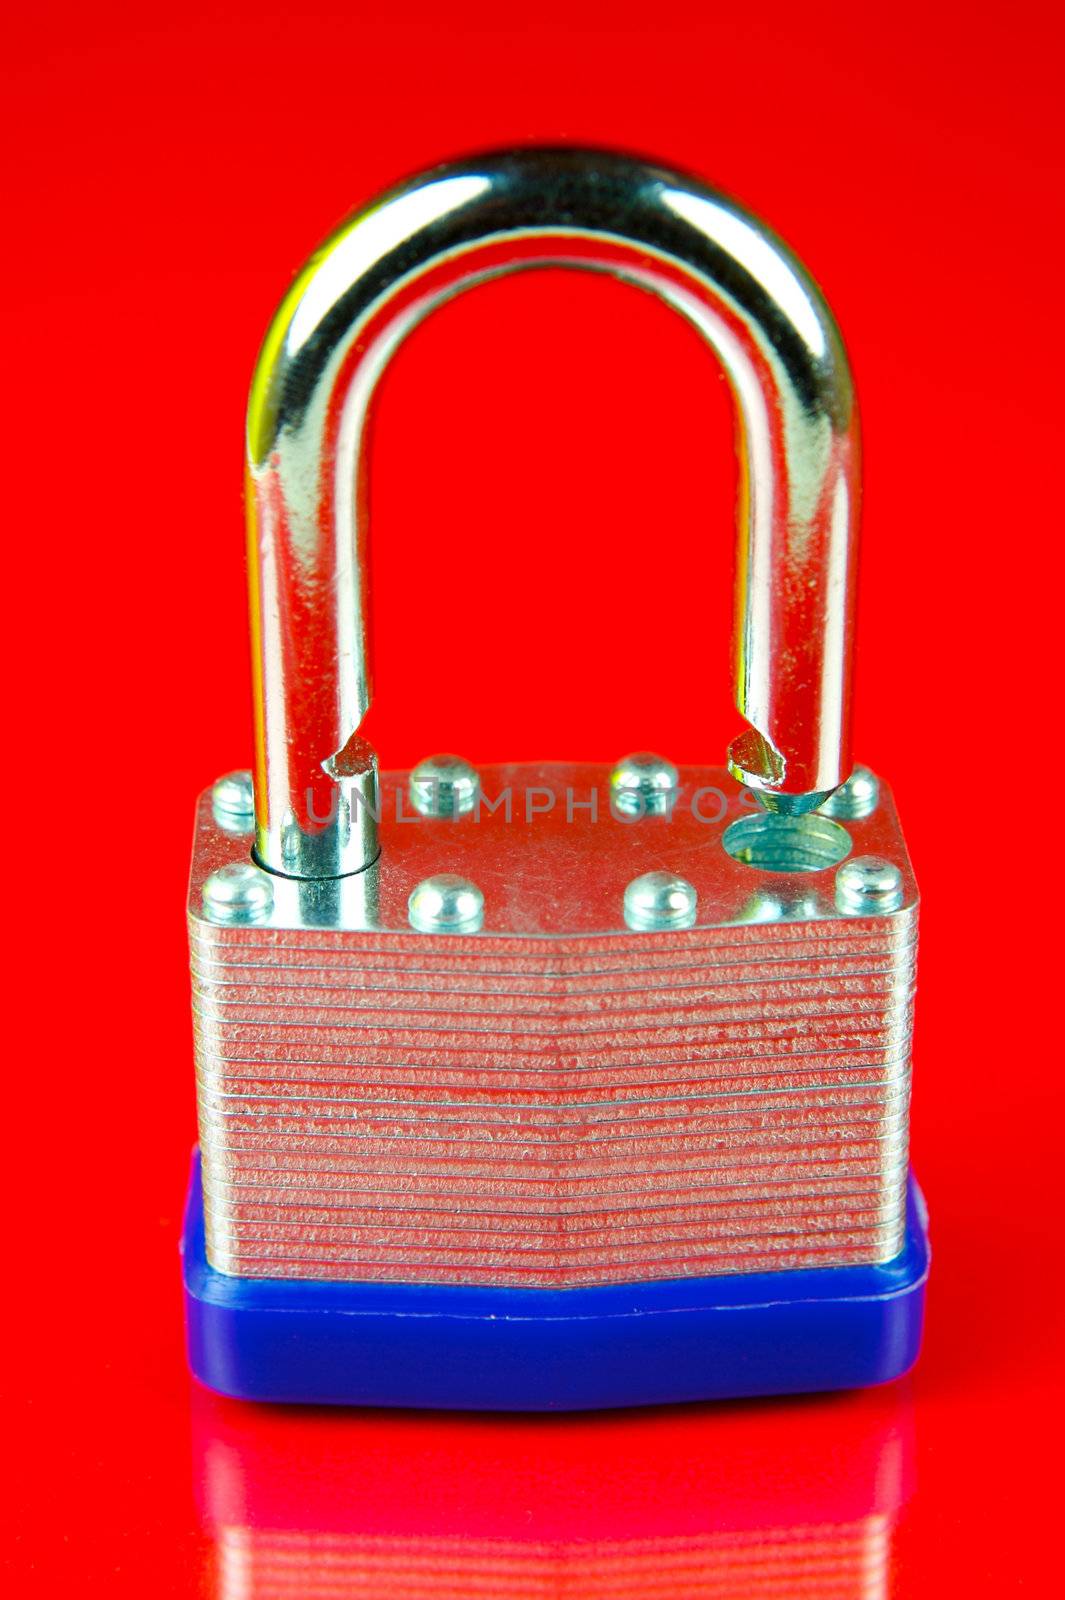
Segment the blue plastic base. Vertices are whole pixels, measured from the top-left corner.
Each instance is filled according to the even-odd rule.
[[[249,1400],[325,1404],[540,1411],[611,1407],[851,1388],[884,1382],[909,1370],[919,1351],[929,1259],[926,1210],[915,1182],[910,1178],[906,1241],[902,1253],[886,1265],[705,1277],[558,1290],[267,1280],[226,1276],[207,1265],[199,1158],[194,1156],[183,1243],[189,1357],[194,1374],[214,1391]]]

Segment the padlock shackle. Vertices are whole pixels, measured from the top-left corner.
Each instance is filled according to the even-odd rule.
[[[733,389],[740,423],[742,474],[738,538],[735,661],[737,706],[750,726],[730,745],[729,767],[774,810],[810,810],[849,775],[850,674],[860,474],[857,414],[846,353],[823,296],[801,265],[761,223],[695,178],[617,153],[563,147],[499,153],[457,161],[410,179],[355,215],[312,257],[283,302],[263,344],[249,401],[247,495],[255,705],[256,856],[265,867],[294,877],[334,877],[361,870],[375,858],[376,759],[358,731],[371,699],[366,646],[366,416],[377,381],[399,343],[433,308],[479,282],[529,267],[564,266],[606,272],[654,292],[695,326],[717,354]]]

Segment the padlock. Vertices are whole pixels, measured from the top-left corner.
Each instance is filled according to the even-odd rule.
[[[846,354],[822,295],[800,264],[760,222],[693,177],[610,151],[523,149],[459,161],[411,179],[358,213],[312,258],[284,300],[261,351],[249,403],[247,488],[256,769],[223,777],[198,802],[189,905],[200,1136],[183,1246],[190,1361],[203,1382],[228,1394],[267,1400],[516,1409],[587,1407],[858,1386],[901,1374],[918,1353],[928,1264],[927,1217],[907,1167],[911,1037],[917,928],[917,890],[889,791],[849,754],[850,673],[859,487],[858,422]],[[735,399],[742,447],[735,652],[737,706],[745,724],[722,767],[682,768],[645,752],[615,762],[481,767],[450,755],[384,774],[360,730],[370,699],[366,644],[364,422],[376,382],[398,343],[435,306],[487,278],[540,265],[607,272],[656,294],[699,330],[722,363]]]

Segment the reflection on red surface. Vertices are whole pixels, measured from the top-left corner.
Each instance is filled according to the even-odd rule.
[[[273,1600],[298,1595],[314,1600],[374,1595],[400,1600],[481,1596],[520,1600],[541,1596],[746,1600],[789,1596],[823,1600],[883,1600],[891,1594],[891,1541],[896,1516],[912,1486],[913,1427],[909,1387],[904,1384],[860,1395],[797,1402],[524,1420],[376,1412],[355,1414],[248,1407],[198,1392],[194,1407],[195,1449],[203,1521],[213,1543],[215,1600]]]

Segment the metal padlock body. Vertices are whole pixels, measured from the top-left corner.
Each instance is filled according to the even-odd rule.
[[[249,516],[259,749],[254,820],[236,778],[200,799],[189,902],[203,1171],[192,1184],[185,1254],[191,1360],[206,1383],[253,1399],[545,1408],[850,1386],[894,1376],[916,1356],[928,1250],[919,1198],[907,1182],[910,1045],[918,896],[889,794],[868,778],[845,786],[857,480],[856,420],[843,348],[815,286],[762,227],[693,180],[601,152],[532,151],[451,166],[408,184],[344,228],[298,280],[266,341],[249,413]],[[730,766],[674,774],[664,807],[637,760],[637,806],[617,804],[626,769],[535,764],[481,771],[462,807],[425,805],[419,774],[381,774],[358,728],[369,701],[361,572],[363,423],[373,384],[399,338],[436,303],[485,276],[547,262],[616,272],[660,293],[708,336],[734,384],[746,450],[737,637],[737,698],[752,727],[730,750]]]

